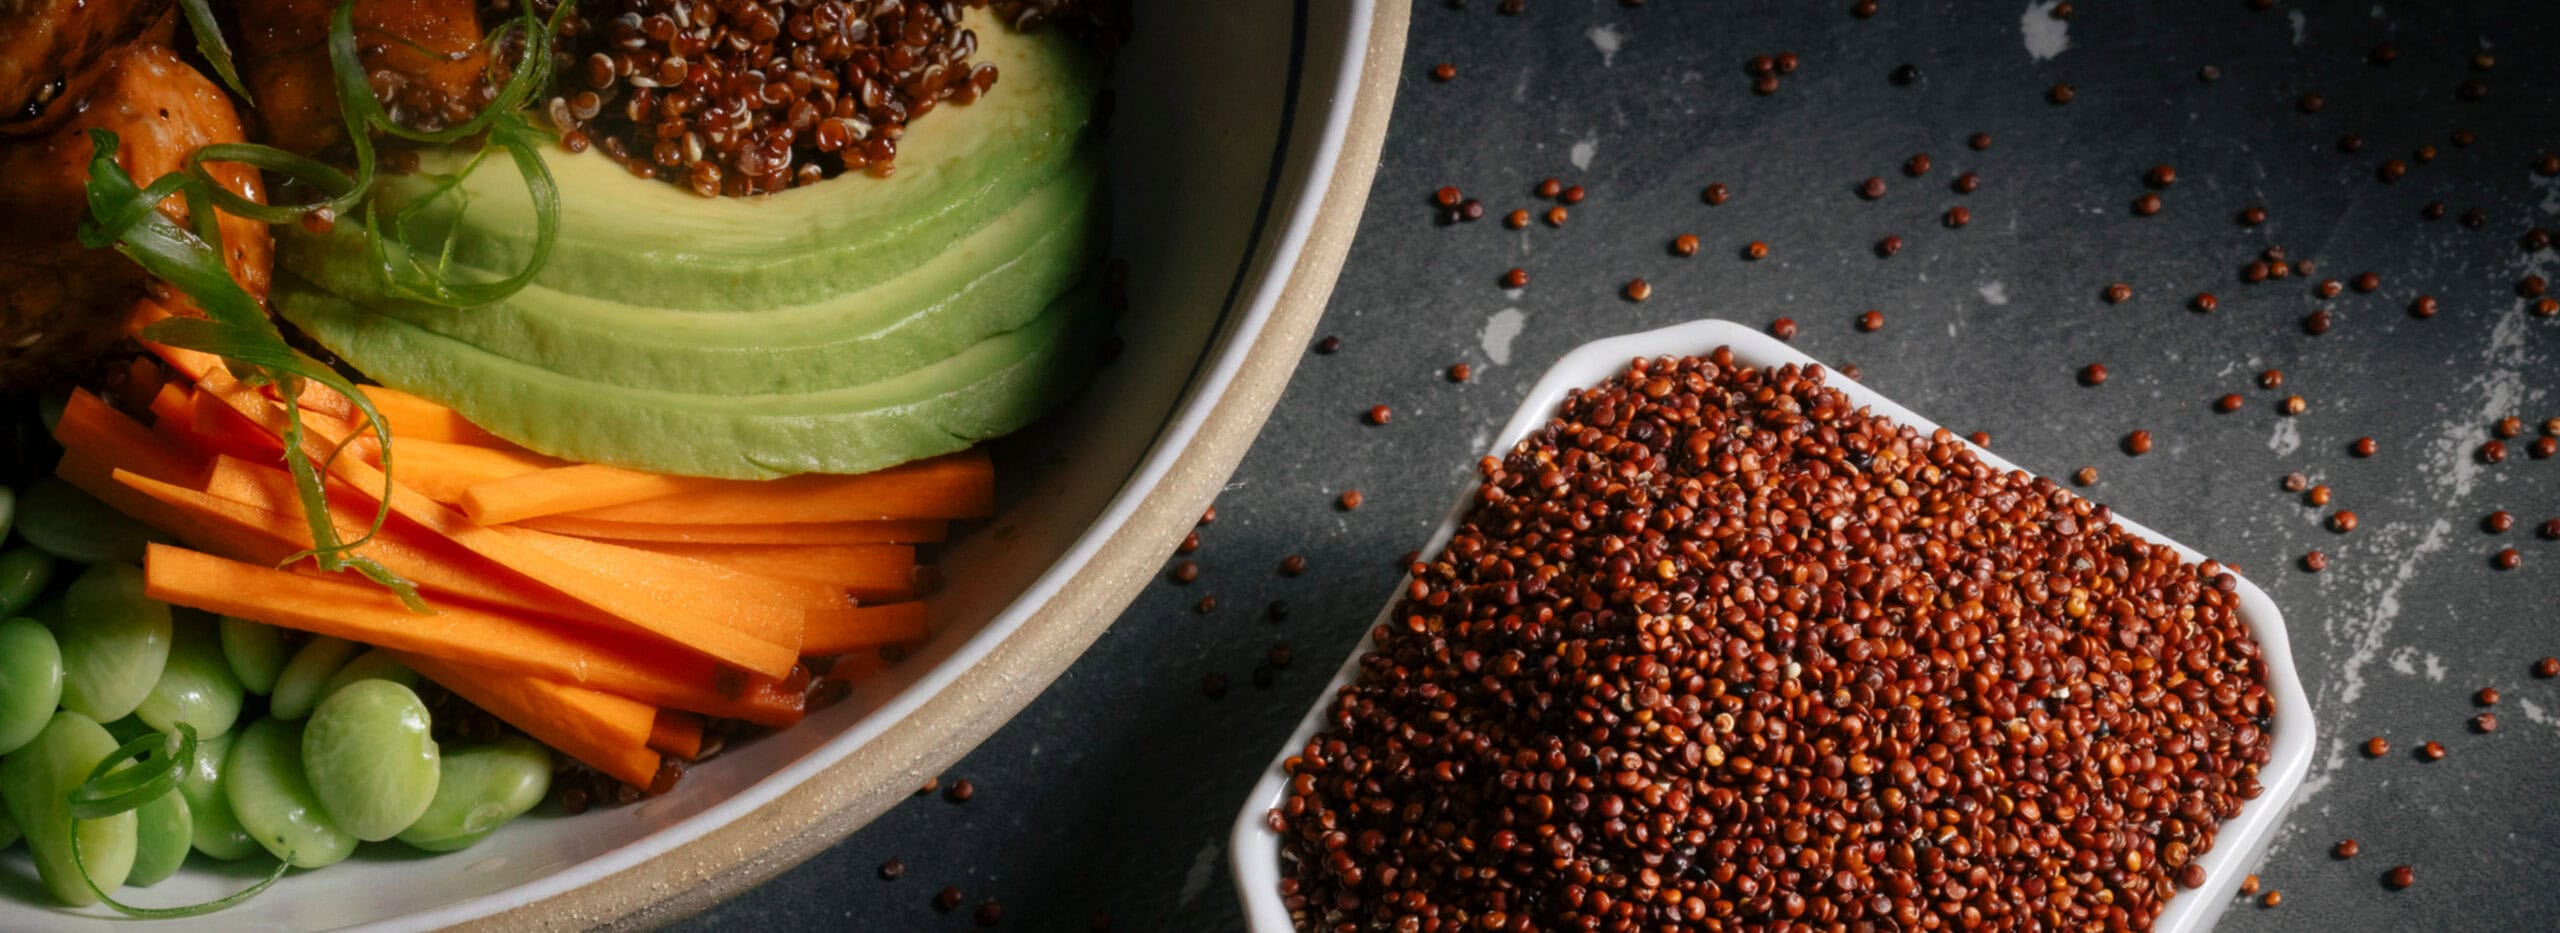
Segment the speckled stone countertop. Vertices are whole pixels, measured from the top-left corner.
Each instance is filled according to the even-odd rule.
[[[1000,929],[1081,930],[1102,910],[1119,930],[1241,930],[1223,842],[1245,792],[1398,581],[1399,564],[1466,485],[1487,440],[1548,362],[1584,340],[1702,317],[1799,323],[1795,345],[1946,425],[1989,432],[1993,450],[2056,479],[2096,466],[2092,497],[2250,573],[2283,606],[2322,730],[2309,781],[2259,874],[2281,907],[2234,906],[2224,929],[2550,929],[2560,897],[2560,681],[2532,678],[2531,662],[2560,652],[2560,544],[2536,533],[2560,512],[2560,461],[2527,453],[2544,419],[2560,416],[2560,317],[2535,317],[2523,280],[2560,274],[2560,254],[2522,245],[2534,225],[2560,225],[2560,179],[2535,172],[2540,154],[2560,150],[2560,4],[2087,3],[2060,21],[2049,3],[1886,2],[1874,18],[1853,18],[1850,1],[1693,3],[1532,0],[1521,16],[1499,15],[1497,0],[1416,0],[1403,91],[1361,233],[1322,327],[1340,349],[1310,356],[1200,534],[1197,582],[1154,585],[1044,697],[951,772],[976,788],[967,804],[919,796],[811,862],[691,923],[695,929],[963,929],[988,898],[1004,905]],[[1429,196],[1448,184],[1484,201],[1484,221],[1443,226]],[[2273,244],[2318,273],[2248,284],[2243,268]],[[1802,61],[1772,95],[1755,95],[1746,61],[1787,50]],[[1557,229],[1531,189],[1549,175],[1588,191]],[[2290,470],[2335,490],[2327,510],[2279,488]],[[2525,422],[2500,464],[2477,453],[2507,415]],[[2503,692],[2496,733],[2470,729],[2482,686]],[[2397,864],[2414,865],[2418,883],[2395,893],[2380,878]],[[2362,519],[2343,536],[2321,524],[2338,507]],[[2157,443],[2139,458],[2119,446],[2137,428]],[[2408,753],[2430,739],[2450,752],[2431,764]],[[1539,216],[1521,232],[1499,222],[1514,207]],[[946,884],[965,896],[948,915],[932,905]],[[1281,643],[1295,662],[1256,682]],[[2303,318],[2325,307],[2334,324],[2312,337]],[[1498,280],[1517,265],[1531,285],[1507,294]],[[2155,164],[2175,166],[2173,186],[2145,185]],[[1682,232],[1701,238],[1690,259],[1667,247]],[[2380,761],[2359,751],[2376,734],[2395,747]],[[2503,508],[2516,528],[2493,535],[2483,519]],[[1648,302],[1621,297],[1635,276],[1653,286]],[[2163,209],[2138,217],[2135,199],[2156,189]],[[2363,852],[2340,862],[2330,846],[2352,836]],[[2111,377],[2093,388],[2077,378],[2094,361]],[[2331,558],[2323,574],[2299,563],[2315,547]],[[1889,190],[1870,202],[1856,190],[1871,175]],[[1363,422],[1374,404],[1393,406],[1390,425]],[[1356,487],[1366,503],[1345,513],[1335,496]],[[2314,293],[2326,277],[2350,284],[2332,300]],[[1202,689],[1213,672],[1233,684],[1221,699]],[[2349,456],[2359,436],[2375,438],[2377,456]],[[1933,161],[1924,177],[1902,171],[1918,152]],[[1718,207],[1700,197],[1711,182],[1732,192]],[[1873,334],[1855,327],[1868,308],[1885,316]]]

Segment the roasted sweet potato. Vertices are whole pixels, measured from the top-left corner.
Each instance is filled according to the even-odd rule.
[[[373,79],[374,90],[401,124],[430,129],[468,120],[487,99],[487,59],[474,0],[358,0],[352,13],[362,59]],[[345,133],[325,43],[336,0],[241,0],[237,3],[241,76],[256,99],[265,142],[308,154],[342,141]]]
[[[121,137],[121,164],[141,184],[182,169],[189,154],[207,143],[244,140],[242,125],[231,100],[211,81],[160,45],[126,45],[100,63],[94,86],[67,118],[43,135],[0,141],[0,257],[0,352],[0,390],[27,386],[54,372],[78,366],[124,335],[124,325],[150,284],[138,266],[113,251],[87,249],[76,240],[75,229],[86,212],[85,181],[93,146],[86,131],[104,127]],[[265,297],[272,268],[272,242],[266,226],[225,215],[220,226],[232,275],[254,296]],[[258,173],[237,165],[214,167],[215,178],[251,200],[264,198]],[[162,209],[183,222],[186,209],[174,198]]]

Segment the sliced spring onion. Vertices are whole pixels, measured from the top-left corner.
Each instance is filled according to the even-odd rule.
[[[94,767],[83,784],[69,793],[69,819],[75,821],[105,818],[136,810],[176,790],[199,753],[197,732],[190,724],[180,722],[173,733],[150,733],[123,745]],[[265,891],[284,876],[292,864],[289,854],[266,879],[251,887],[216,900],[178,907],[154,908],[123,904],[101,888],[89,873],[81,851],[80,832],[69,833],[74,866],[99,901],[127,916],[144,919],[180,919],[204,915],[234,906]]]
[[[198,50],[228,88],[242,98],[254,104],[254,100],[238,75],[228,46],[207,0],[178,0],[178,4],[196,41]]]
[[[222,258],[218,225],[200,223],[202,235],[178,226],[155,208],[171,192],[210,186],[192,173],[173,173],[141,189],[114,159],[121,143],[113,132],[92,128],[93,156],[86,190],[91,216],[80,225],[80,239],[93,248],[112,245],[150,273],[183,291],[208,315],[206,319],[170,318],[146,328],[143,337],[220,356],[247,369],[239,374],[244,380],[263,379],[282,389],[299,389],[299,379],[314,381],[346,397],[361,413],[382,450],[385,486],[366,534],[353,543],[341,542],[325,501],[325,491],[301,442],[301,422],[293,391],[282,392],[289,409],[284,451],[295,475],[315,546],[307,555],[328,571],[354,570],[401,595],[414,608],[424,608],[409,582],[351,549],[368,539],[388,520],[392,453],[388,428],[368,398],[337,372],[290,349],[258,301],[235,282]],[[213,211],[200,209],[196,216],[210,218]]]

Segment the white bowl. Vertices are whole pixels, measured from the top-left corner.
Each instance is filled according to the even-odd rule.
[[[2264,791],[2219,829],[2213,850],[2200,859],[2209,877],[2204,887],[2176,895],[2162,913],[2154,929],[2174,932],[2208,930],[2231,902],[2241,879],[2264,853],[2290,800],[2298,792],[2311,760],[2315,726],[2312,712],[2294,665],[2281,612],[2259,587],[2241,577],[2237,589],[2240,616],[2260,645],[2275,709],[2271,724],[2272,756],[2259,775]],[[1759,367],[1817,363],[1810,357],[1751,328],[1723,320],[1706,320],[1586,343],[1561,357],[1539,380],[1487,452],[1498,457],[1547,422],[1570,390],[1597,385],[1621,373],[1630,360],[1642,357],[1702,355],[1727,345],[1738,363]],[[1280,837],[1266,826],[1266,815],[1285,800],[1288,778],[1283,765],[1318,732],[1337,693],[1358,674],[1360,656],[1372,647],[1365,641],[1346,661],[1282,748],[1241,809],[1231,835],[1231,868],[1254,933],[1294,933],[1278,889],[1281,877]],[[1939,426],[1856,382],[1836,378],[1831,382],[1855,404],[1927,434]],[[1424,547],[1426,556],[1442,550],[1473,503],[1475,487],[1470,485]],[[2117,514],[2115,524],[2134,535],[2173,548],[2190,562],[2206,559],[2198,552]],[[2018,468],[1995,454],[1975,446],[1980,459],[2005,471]],[[1399,597],[1391,598],[1371,626],[1386,624]]]
[[[325,870],[298,873],[245,906],[186,922],[190,929],[426,929],[459,925],[561,928],[661,925],[736,895],[826,848],[950,765],[1040,692],[1119,614],[1232,471],[1302,355],[1358,222],[1385,132],[1409,13],[1404,0],[1298,0],[1292,3],[1140,2],[1135,35],[1116,64],[1117,105],[1108,142],[1115,181],[1115,255],[1128,259],[1130,302],[1119,329],[1125,349],[1063,412],[998,448],[1006,511],[956,539],[938,560],[952,583],[933,599],[933,640],[799,726],[749,742],[690,772],[673,795],[573,818],[528,817],[468,851],[426,859],[382,845]],[[0,930],[133,930],[138,924],[95,908],[76,912],[49,907],[23,849],[0,856]],[[192,865],[177,878],[125,897],[148,906],[198,902],[247,886],[259,864],[218,871]]]

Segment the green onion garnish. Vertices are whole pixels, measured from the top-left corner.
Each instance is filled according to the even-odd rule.
[[[198,738],[193,726],[180,721],[174,734],[151,733],[124,744],[94,767],[83,784],[69,793],[70,837],[74,867],[101,902],[124,915],[141,919],[181,919],[209,914],[241,903],[268,889],[285,875],[291,865],[291,855],[286,856],[269,876],[252,887],[212,901],[178,907],[150,908],[121,903],[100,887],[85,865],[77,823],[83,820],[102,819],[137,810],[168,794],[175,792],[198,752]]]

